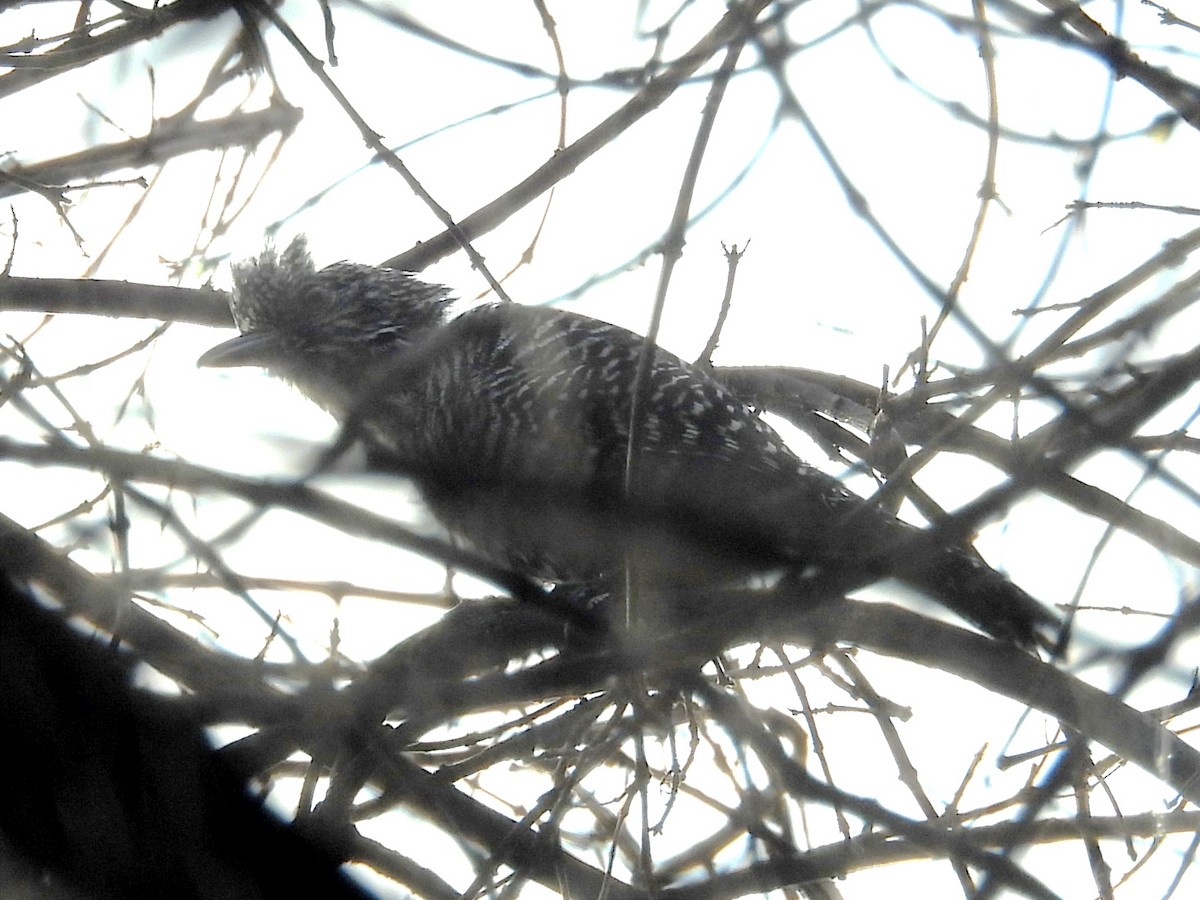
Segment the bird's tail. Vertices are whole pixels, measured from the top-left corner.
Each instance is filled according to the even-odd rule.
[[[939,536],[898,520],[884,511],[829,489],[822,496],[833,498],[833,513],[822,528],[813,526],[814,515],[796,516],[794,510],[813,510],[811,497],[789,497],[775,509],[790,507],[786,551],[799,564],[812,564],[831,572],[856,573],[858,584],[889,577],[903,582],[991,636],[1029,649],[1057,650],[1062,624],[1052,611],[992,567],[969,545],[945,543]]]
[[[972,549],[957,545],[937,547],[898,567],[895,572],[896,577],[995,638],[1011,641],[1028,650],[1039,648],[1053,652],[1058,644],[1061,622],[1053,612],[1003,575],[992,568]]]

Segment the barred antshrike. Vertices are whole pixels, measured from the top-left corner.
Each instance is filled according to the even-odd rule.
[[[231,310],[242,335],[209,350],[198,363],[207,366],[260,366],[288,381],[364,438],[397,467],[416,478],[433,513],[450,531],[493,560],[554,583],[602,580],[620,572],[632,552],[649,584],[688,584],[720,572],[784,566],[793,572],[851,571],[859,584],[893,574],[989,633],[1028,647],[1047,642],[1057,618],[963,546],[942,546],[897,567],[895,548],[918,531],[847,491],[840,482],[798,459],[775,431],[710,374],[655,346],[634,446],[632,480],[626,483],[631,412],[644,338],[620,327],[567,311],[496,302],[450,317],[448,291],[401,271],[343,262],[316,271],[301,237],[280,254],[271,249],[235,268]]]

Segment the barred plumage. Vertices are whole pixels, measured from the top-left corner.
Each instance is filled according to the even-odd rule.
[[[398,271],[342,262],[316,271],[301,238],[279,255],[273,249],[235,268],[232,312],[243,335],[208,351],[199,363],[212,366],[259,365],[289,381],[343,422],[352,422],[392,463],[417,477],[435,516],[487,556],[550,581],[590,581],[613,575],[632,549],[650,581],[686,583],[720,570],[754,566],[831,567],[863,573],[863,581],[886,575],[896,543],[916,531],[864,502],[835,479],[796,458],[780,436],[713,377],[660,348],[654,348],[644,414],[638,428],[634,487],[626,498],[623,487],[635,376],[645,339],[619,327],[566,311],[496,303],[448,318],[448,291]],[[943,548],[897,575],[994,636],[1033,646],[1055,626],[1054,616],[963,547]]]

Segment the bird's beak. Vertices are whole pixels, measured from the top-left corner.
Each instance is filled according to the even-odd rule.
[[[219,367],[266,366],[278,359],[279,353],[279,342],[276,336],[268,331],[237,336],[210,349],[197,360],[197,367]]]

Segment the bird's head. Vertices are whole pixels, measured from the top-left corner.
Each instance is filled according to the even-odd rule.
[[[242,334],[213,348],[201,356],[197,365],[211,367],[259,366],[291,382],[327,409],[337,407],[382,365],[396,360],[398,353],[419,342],[445,321],[448,293],[443,286],[424,283],[405,271],[341,262],[316,270],[303,237],[296,237],[281,254],[269,246],[260,255],[233,267],[232,317]]]

